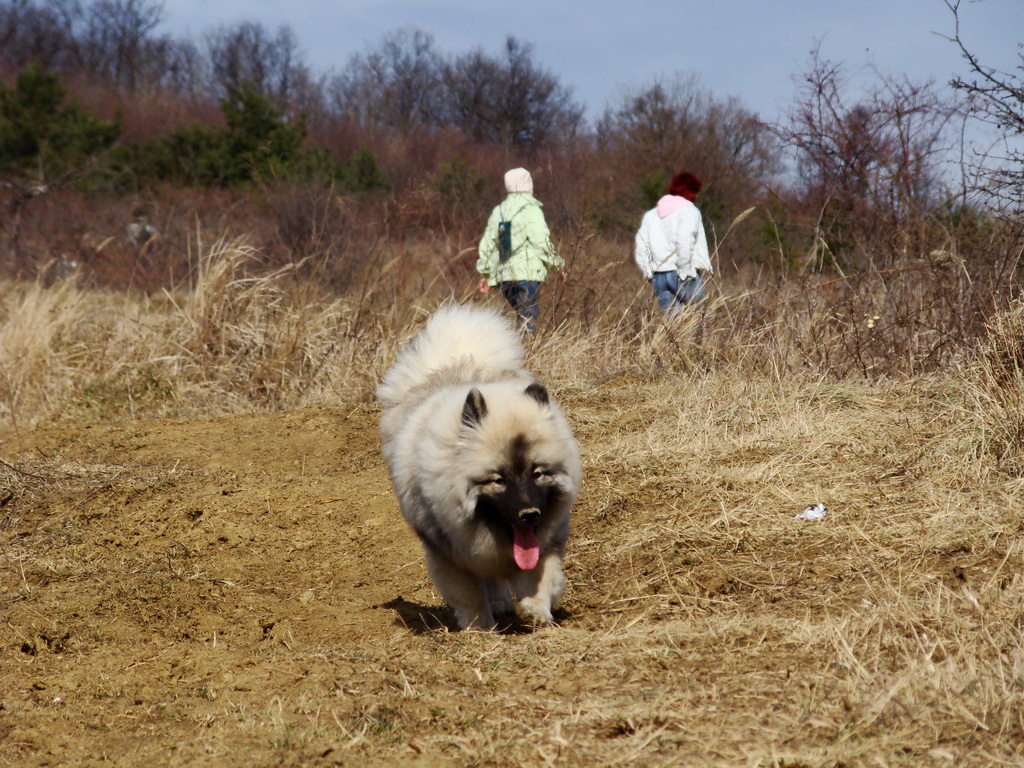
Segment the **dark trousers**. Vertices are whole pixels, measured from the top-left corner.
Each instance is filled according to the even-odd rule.
[[[534,281],[511,281],[500,283],[501,292],[509,303],[517,312],[521,322],[530,334],[534,334],[539,311],[539,299],[540,282]]]

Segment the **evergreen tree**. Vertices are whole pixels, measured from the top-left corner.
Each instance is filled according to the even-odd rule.
[[[0,188],[12,190],[10,225],[11,242],[16,249],[22,211],[30,199],[68,185],[94,168],[98,157],[114,144],[121,132],[120,120],[102,120],[86,111],[74,102],[66,105],[66,90],[57,76],[33,64],[21,72],[13,86],[0,85]]]
[[[229,183],[283,175],[299,157],[301,145],[306,135],[306,127],[302,118],[290,123],[267,95],[262,93],[249,83],[245,83],[234,97],[223,99],[221,107],[227,126],[223,137],[227,173],[225,180]]]

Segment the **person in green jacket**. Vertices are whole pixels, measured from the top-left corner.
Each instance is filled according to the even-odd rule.
[[[486,295],[492,287],[499,287],[508,302],[516,311],[523,325],[530,334],[534,333],[539,310],[538,300],[540,287],[551,268],[562,270],[564,262],[555,251],[540,203],[533,195],[533,179],[525,168],[514,168],[505,173],[505,184],[508,195],[492,212],[479,245],[476,269],[481,275],[479,290]]]

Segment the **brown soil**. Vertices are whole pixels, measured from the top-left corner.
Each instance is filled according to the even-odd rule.
[[[0,486],[0,765],[77,765],[427,765],[812,764],[775,758],[804,754],[825,765],[833,745],[846,743],[844,755],[893,755],[886,744],[850,749],[853,724],[865,722],[870,702],[855,699],[855,683],[821,653],[827,617],[858,609],[877,571],[904,560],[881,538],[866,546],[867,512],[908,489],[913,470],[881,465],[848,512],[852,526],[800,524],[789,513],[816,499],[760,499],[744,490],[750,506],[725,501],[732,489],[765,487],[773,447],[734,446],[713,482],[700,487],[683,472],[654,469],[627,491],[592,458],[567,561],[570,589],[555,626],[532,632],[513,626],[501,633],[455,632],[425,572],[418,543],[401,521],[380,455],[375,408],[358,406],[196,420],[146,421],[92,426],[63,423],[5,435],[5,484]],[[599,391],[570,407],[584,448],[610,429],[643,430],[658,406],[646,414]],[[922,543],[913,560],[939,581],[969,580],[1000,563]],[[903,746],[909,762],[929,754],[928,736],[907,735]],[[833,444],[836,456],[859,448],[855,438]],[[642,527],[644,532],[626,549],[621,532]],[[694,509],[704,522],[688,528],[681,520]],[[853,414],[848,434],[863,428],[865,416]],[[892,447],[898,439],[882,434],[877,444]],[[877,712],[871,729],[884,732]]]

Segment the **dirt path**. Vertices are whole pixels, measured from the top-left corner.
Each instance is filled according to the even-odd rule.
[[[414,538],[401,521],[380,456],[376,412],[369,406],[207,419],[47,426],[30,433],[0,435],[8,465],[0,468],[0,766],[568,765],[761,764],[789,754],[791,766],[894,753],[896,739],[908,765],[932,749],[943,723],[914,731],[896,725],[917,721],[884,692],[891,678],[839,663],[837,633],[874,638],[868,606],[887,600],[895,573],[904,591],[988,583],[1001,568],[1020,567],[1020,557],[1004,549],[973,549],[936,526],[919,434],[908,435],[886,408],[861,413],[833,403],[819,443],[807,445],[806,459],[779,459],[781,447],[801,442],[735,407],[729,440],[655,452],[647,436],[666,398],[596,391],[568,406],[589,464],[566,567],[571,587],[555,628],[502,634],[450,632]],[[790,510],[822,488],[847,500],[838,517],[815,527],[794,521]],[[697,481],[688,472],[698,459],[710,466]],[[991,750],[1006,749],[1001,733],[991,729]],[[635,441],[601,442],[618,431]],[[622,466],[630,467],[630,487],[621,486]]]
[[[348,649],[357,658],[372,637],[379,640],[399,630],[402,615],[414,615],[435,599],[425,583],[418,545],[401,525],[380,458],[375,415],[360,409],[345,411],[304,411],[274,416],[242,416],[203,421],[147,422],[77,431],[57,426],[32,435],[23,447],[38,456],[47,480],[33,484],[31,512],[18,521],[14,547],[26,543],[15,572],[7,571],[0,587],[5,604],[16,595],[4,626],[5,675],[9,682],[28,674],[29,687],[4,687],[2,727],[6,756],[82,764],[104,758],[136,764],[155,748],[189,752],[188,739],[167,724],[184,721],[201,744],[205,718],[221,712],[227,697],[243,723],[247,709],[259,710],[262,719],[275,697],[302,684],[317,653]],[[348,685],[360,676],[354,666],[333,674]],[[100,747],[81,737],[83,732],[111,734]],[[237,747],[249,755],[252,746],[241,734]]]

